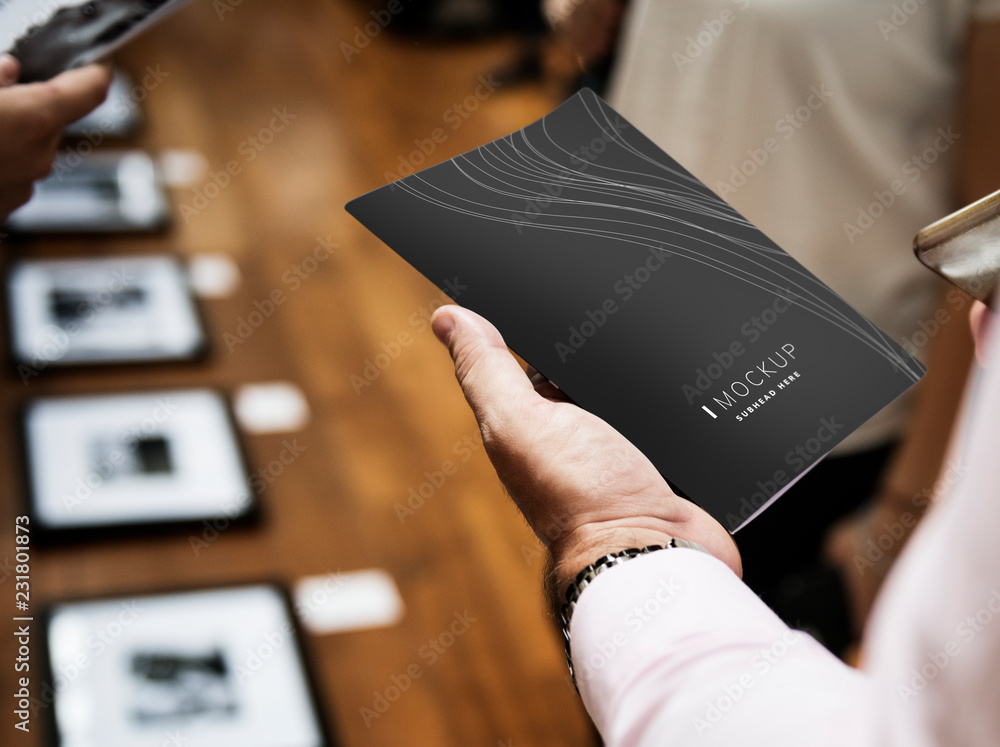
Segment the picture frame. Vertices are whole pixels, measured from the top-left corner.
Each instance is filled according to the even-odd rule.
[[[71,147],[58,153],[50,174],[36,183],[33,198],[8,216],[5,226],[13,234],[119,233],[126,232],[149,233],[163,231],[170,223],[170,204],[154,160],[142,150],[97,151],[88,143]]]
[[[276,583],[253,583],[60,602],[50,606],[42,617],[44,643],[42,657],[47,687],[42,686],[49,744],[65,747],[158,747],[171,741],[193,747],[332,747],[335,743],[319,700],[317,687],[305,650],[305,641],[286,588]]]
[[[185,268],[175,256],[162,254],[73,259],[19,260],[12,265],[6,278],[12,359],[21,366],[19,372],[26,381],[50,367],[194,360],[207,352],[207,337]]]
[[[258,497],[249,480],[249,474],[228,400],[219,391],[204,388],[36,398],[25,404],[22,415],[27,508],[33,527],[42,538],[87,538],[101,532],[131,532],[143,528],[172,528],[209,523],[216,531],[254,520],[258,512]]]

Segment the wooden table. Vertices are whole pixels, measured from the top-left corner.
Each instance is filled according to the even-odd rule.
[[[406,617],[397,627],[308,638],[308,644],[326,712],[346,745],[577,745],[594,743],[592,728],[566,676],[558,632],[543,609],[539,545],[506,498],[481,447],[477,427],[454,381],[450,360],[425,323],[442,294],[344,213],[343,203],[423,159],[425,165],[451,157],[537,119],[557,101],[541,85],[485,87],[479,76],[512,59],[518,45],[511,39],[455,45],[421,43],[380,32],[355,54],[342,48],[370,18],[365,7],[341,0],[287,0],[277,3],[201,0],[127,48],[118,61],[140,81],[148,76],[147,125],[135,143],[154,152],[185,147],[202,153],[215,174],[235,160],[242,168],[204,209],[195,211],[192,187],[175,189],[176,223],[169,234],[157,237],[44,239],[7,247],[4,257],[81,255],[174,250],[185,256],[219,252],[235,258],[244,277],[234,297],[203,302],[213,350],[205,363],[94,371],[48,372],[25,385],[8,369],[0,396],[0,564],[13,555],[13,519],[24,510],[15,412],[28,396],[207,384],[230,390],[245,382],[291,380],[303,387],[312,408],[312,420],[296,437],[306,451],[266,487],[263,520],[257,528],[228,530],[195,554],[187,532],[35,550],[32,560],[33,606],[69,597],[121,594],[255,579],[293,580],[310,575],[380,566],[393,574],[406,605]],[[224,335],[277,288],[287,300],[240,345]],[[377,719],[362,719],[366,708],[415,662],[423,674]],[[432,664],[421,648],[446,630],[457,612],[476,619]],[[246,437],[251,469],[265,467],[281,453],[283,435]],[[0,743],[41,745],[37,716],[28,737],[15,730],[9,707]],[[13,648],[7,635],[0,661],[0,692],[14,692]],[[411,491],[436,478],[439,485],[411,513],[401,512]],[[337,244],[329,260],[304,264],[320,240]],[[387,348],[392,359],[384,369],[365,367]],[[13,608],[13,579],[6,577],[0,595]],[[448,461],[455,466],[442,482],[437,474]]]

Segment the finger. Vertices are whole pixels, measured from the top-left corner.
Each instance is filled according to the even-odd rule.
[[[449,304],[438,309],[432,317],[432,328],[437,336],[449,349],[455,365],[456,376],[466,398],[481,425],[491,430],[502,429],[516,418],[516,404],[518,397],[535,396],[531,383],[506,346],[498,330],[485,319],[471,311]]]
[[[27,203],[33,195],[33,184],[29,184],[16,187],[6,188],[0,188],[0,223],[1,225],[8,215],[21,206]]]
[[[111,81],[111,73],[109,67],[95,64],[65,72],[49,81],[49,90],[54,92],[51,104],[58,120],[67,124],[80,118],[94,109],[104,101]]]
[[[990,329],[994,315],[986,304],[976,300],[970,311],[970,326],[975,347],[976,357],[980,365],[984,365],[986,358],[986,349]]]
[[[20,73],[20,64],[14,57],[8,54],[0,55],[0,88],[8,87],[16,83]]]

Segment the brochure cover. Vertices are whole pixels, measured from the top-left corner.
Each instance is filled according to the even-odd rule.
[[[25,83],[47,80],[62,72],[103,58],[183,5],[190,0],[0,0],[0,51],[10,52],[21,64],[20,82]]]
[[[589,90],[583,90],[544,118],[512,134],[352,200],[346,209],[450,297],[494,322],[510,346],[584,408],[607,421],[644,452],[671,485],[735,532],[756,516],[844,438],[922,377],[923,366]]]

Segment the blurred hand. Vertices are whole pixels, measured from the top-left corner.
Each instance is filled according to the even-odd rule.
[[[853,634],[860,638],[874,602],[892,566],[923,514],[926,504],[915,504],[912,496],[895,495],[885,491],[873,497],[870,506],[839,521],[827,532],[822,553],[825,562],[839,571],[847,598],[850,621]],[[873,562],[869,542],[877,542],[888,535],[893,543],[886,549],[879,545],[881,555]],[[901,514],[909,512],[911,519],[904,525],[900,520]]]
[[[50,173],[65,126],[94,109],[105,99],[112,74],[104,65],[93,65],[66,72],[44,83],[16,85],[19,68],[15,59],[4,54],[0,59],[0,175],[0,223],[12,211],[30,199],[34,182]]]
[[[879,590],[891,567],[921,518],[929,502],[914,500],[924,494],[895,490],[884,487],[865,510],[847,517],[839,522],[828,532],[823,550],[824,560],[840,571],[851,610],[854,632],[860,635]],[[980,301],[974,301],[970,311],[970,326],[978,360],[982,366],[987,359],[986,350],[991,327],[996,317],[996,313]],[[873,562],[870,548],[872,543],[877,543],[881,556]],[[887,535],[892,541],[888,547],[882,543]]]
[[[970,311],[970,326],[975,346],[977,359],[981,365],[985,365],[987,343],[992,325],[995,321],[996,313],[985,304],[977,300],[973,305]]]
[[[545,11],[548,20],[555,30],[564,37],[575,52],[584,67],[600,61],[609,54],[616,39],[627,0],[546,0]]]
[[[507,349],[500,334],[489,322],[469,310],[447,305],[437,310],[431,321],[435,334],[449,349],[454,361],[457,379],[480,425],[484,446],[504,486],[540,540],[550,549],[560,592],[587,565],[606,553],[653,544],[665,544],[672,537],[698,542],[740,576],[742,571],[738,549],[728,532],[706,512],[674,494],[649,460],[610,425],[567,400],[551,383],[537,375],[530,379]]]

